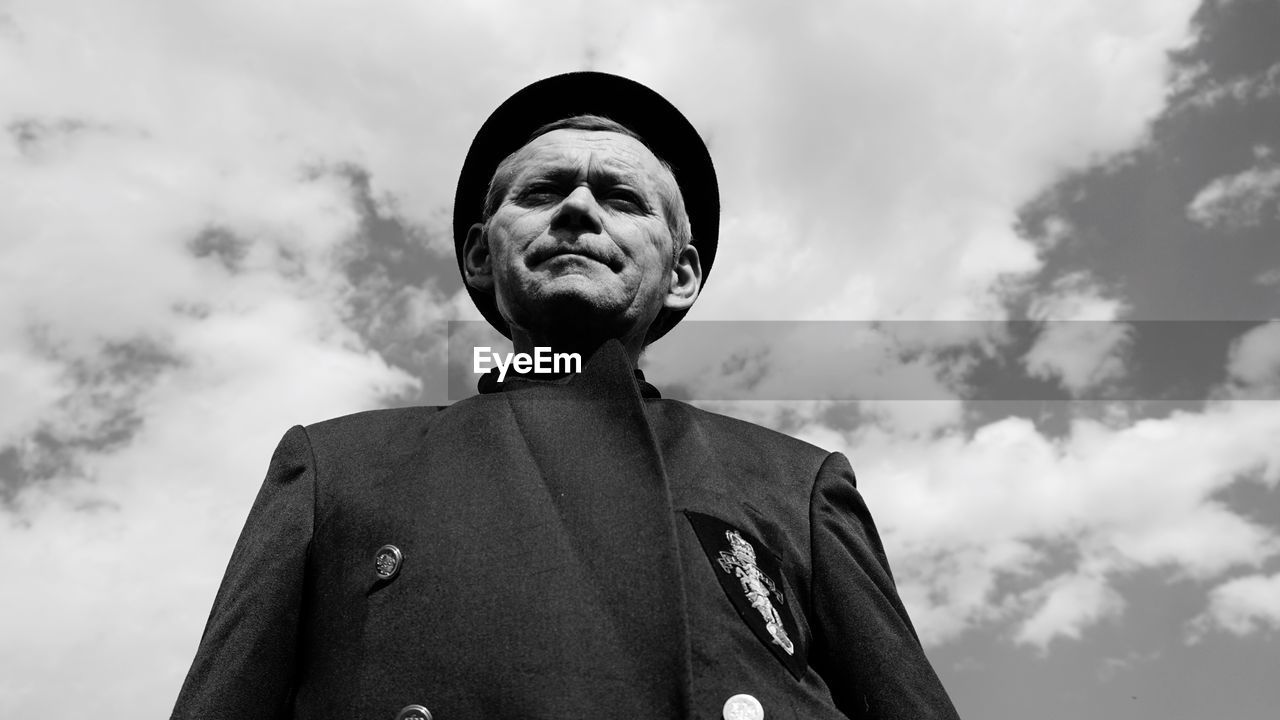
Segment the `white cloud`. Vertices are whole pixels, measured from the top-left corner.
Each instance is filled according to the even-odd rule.
[[[1228,102],[1242,104],[1260,101],[1280,95],[1280,63],[1276,63],[1257,73],[1237,77],[1229,81],[1212,83],[1194,93],[1185,102],[1189,107],[1210,108]],[[1194,84],[1195,78],[1188,78],[1188,85]]]
[[[1280,574],[1270,575],[1257,574],[1233,579],[1214,588],[1210,593],[1209,608],[1188,626],[1188,640],[1196,642],[1211,630],[1216,629],[1238,635],[1247,635],[1268,630],[1280,630]]]
[[[1229,350],[1227,372],[1235,383],[1237,392],[1258,397],[1269,390],[1273,392],[1280,388],[1280,318],[1278,320],[1257,326],[1233,342]]]
[[[1247,169],[1239,173],[1216,178],[1198,192],[1187,208],[1188,217],[1206,227],[1232,230],[1256,226],[1280,216],[1280,165],[1262,165]]]
[[[1028,314],[1034,320],[1046,321],[1034,344],[1022,361],[1031,377],[1056,378],[1076,397],[1126,375],[1123,353],[1131,345],[1131,332],[1128,326],[1115,320],[1128,309],[1124,301],[1108,296],[1086,273],[1078,272],[1059,278],[1049,294],[1034,300]]]
[[[212,599],[214,589],[275,442],[287,426],[375,406],[383,395],[410,387],[414,380],[386,364],[344,321],[351,288],[340,261],[360,222],[350,182],[331,164],[362,156],[351,140],[361,134],[307,95],[305,83],[272,82],[280,64],[238,66],[233,47],[210,48],[205,38],[239,36],[249,54],[272,47],[271,32],[254,44],[242,31],[255,29],[253,17],[231,35],[205,34],[212,26],[166,24],[190,18],[141,15],[138,7],[30,3],[12,10],[21,37],[0,40],[0,82],[6,89],[0,184],[5,201],[0,252],[0,393],[7,397],[0,446],[19,451],[19,476],[4,478],[13,503],[0,513],[0,563],[12,581],[0,585],[5,652],[0,654],[0,715],[46,715],[50,696],[74,696],[107,717],[163,716],[172,704]]]
[[[860,486],[879,524],[903,595],[926,642],[943,642],[975,626],[1001,620],[1016,622],[1018,641],[1043,647],[1055,637],[1075,637],[1097,622],[1122,612],[1112,582],[1145,568],[1205,581],[1237,567],[1254,567],[1280,552],[1280,528],[1261,525],[1217,501],[1216,495],[1231,484],[1252,479],[1274,485],[1280,481],[1280,414],[1267,402],[1235,401],[1212,404],[1203,413],[1175,412],[1165,418],[1111,423],[1081,418],[1073,421],[1065,437],[1051,438],[1026,419],[1008,418],[987,424],[969,435],[957,429],[932,440],[867,425],[842,436],[822,427],[821,414],[813,414],[815,428],[800,433],[848,453],[861,480]]]
[[[6,716],[25,716],[48,705],[52,684],[65,679],[67,697],[90,698],[110,716],[162,716],[172,703],[210,605],[216,583],[261,478],[273,444],[290,424],[349,412],[375,404],[379,390],[405,382],[376,357],[322,344],[309,332],[306,305],[284,303],[235,318],[212,318],[182,337],[180,345],[193,359],[132,399],[146,421],[127,447],[100,453],[85,448],[72,454],[85,479],[69,474],[27,489],[17,499],[15,514],[0,513],[0,564],[12,581],[0,585],[0,630],[7,642],[0,659],[0,707]]]
[[[1014,2],[945,3],[924,13],[915,3],[793,5],[760,11],[688,9],[683,28],[656,17],[636,32],[656,40],[655,28],[686,48],[658,66],[699,126],[707,128],[723,174],[726,228],[716,271],[695,318],[996,319],[1005,314],[991,286],[996,277],[1038,270],[1035,249],[1013,231],[1014,210],[1062,171],[1136,142],[1164,100],[1165,51],[1187,39],[1187,20],[1196,3],[1129,2],[1118,13],[1114,3],[1080,2],[1043,5]],[[709,76],[723,89],[714,106],[695,101],[707,92],[700,78]],[[706,27],[716,27],[715,42],[707,42]]]
[[[1113,618],[1124,610],[1124,601],[1103,576],[1078,573],[1056,579],[1035,591],[1040,596],[1037,610],[1023,623],[1016,636],[1018,641],[1045,648],[1052,639],[1059,637],[1078,638],[1084,629],[1106,618]]]
[[[1280,287],[1280,266],[1262,271],[1254,278],[1254,282],[1260,285],[1271,287]]]
[[[2,349],[0,353],[0,393],[6,398],[4,415],[0,415],[0,438],[15,438],[27,435],[33,431],[39,417],[48,412],[62,395],[61,381],[58,370],[52,363],[42,362],[16,350]]]

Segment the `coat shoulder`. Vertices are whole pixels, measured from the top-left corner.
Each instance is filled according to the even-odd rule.
[[[359,456],[368,453],[384,453],[419,443],[436,421],[442,407],[430,406],[419,406],[365,411],[322,421],[304,427],[315,453],[319,455]]]
[[[448,406],[411,406],[407,407],[367,410],[325,420],[304,426],[310,435],[331,433],[356,434],[364,432],[379,432],[395,427],[428,425],[433,422],[439,412]]]

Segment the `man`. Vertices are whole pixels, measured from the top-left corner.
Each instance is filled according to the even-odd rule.
[[[542,80],[514,95],[481,128],[465,163],[455,202],[455,242],[467,287],[484,316],[526,353],[539,346],[583,355],[583,372],[566,376],[484,376],[481,394],[448,407],[374,411],[289,430],[277,450],[216,598],[201,645],[175,708],[174,718],[727,718],[956,718],[955,712],[925,657],[896,591],[878,535],[845,458],[756,426],[662,399],[635,368],[642,348],[676,324],[695,300],[714,259],[719,210],[714,171],[701,139],[678,111],[650,89],[610,74],[576,73]]]

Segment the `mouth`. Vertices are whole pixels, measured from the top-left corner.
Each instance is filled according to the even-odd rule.
[[[616,270],[614,261],[604,254],[587,247],[577,245],[573,246],[554,246],[534,253],[531,259],[530,267],[535,267],[560,258],[569,259],[573,258],[586,259]]]

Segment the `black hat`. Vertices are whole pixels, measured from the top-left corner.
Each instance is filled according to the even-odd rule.
[[[589,114],[606,117],[633,131],[655,155],[671,167],[685,203],[692,230],[692,244],[698,249],[704,285],[715,257],[719,222],[719,197],[715,171],[704,142],[690,123],[671,103],[650,88],[621,76],[597,72],[572,72],[534,82],[512,95],[489,116],[474,138],[463,165],[455,195],[453,226],[459,271],[463,271],[463,249],[470,227],[481,220],[489,184],[500,162],[528,142],[535,131],[546,124],[572,116]],[[467,286],[470,297],[490,324],[507,337],[511,334],[492,297]],[[683,311],[661,316],[649,330],[649,340],[657,339],[683,318]]]

